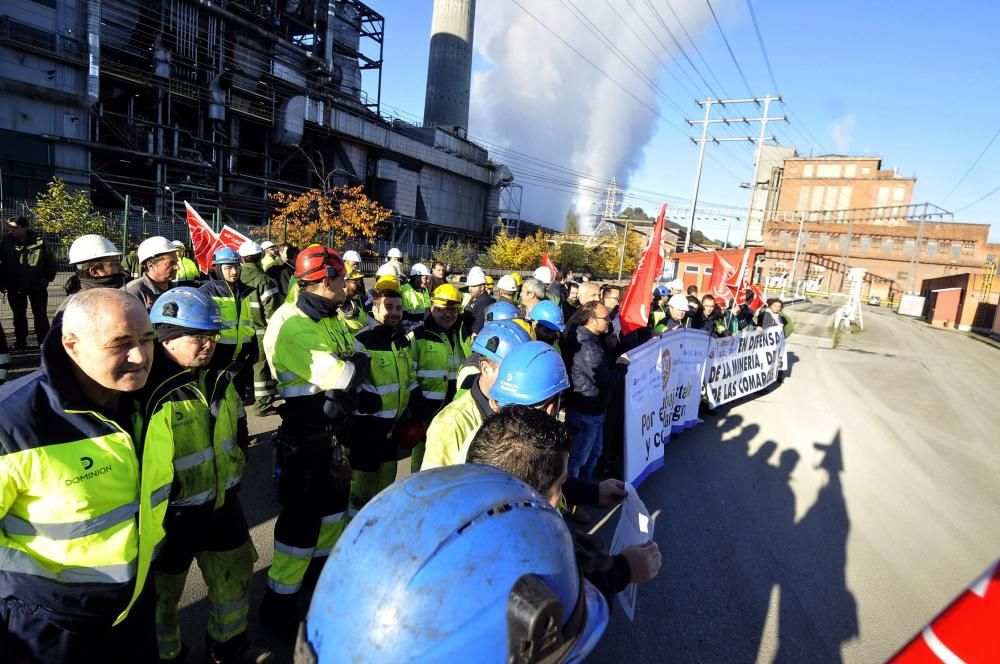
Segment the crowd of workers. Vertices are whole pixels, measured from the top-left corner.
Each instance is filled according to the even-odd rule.
[[[0,272],[14,316],[15,349],[27,348],[26,304],[32,306],[42,368],[0,388],[0,643],[8,661],[182,661],[186,654],[177,611],[191,562],[196,559],[208,589],[207,643],[210,662],[263,662],[271,655],[248,639],[250,583],[256,554],[238,496],[250,442],[245,405],[261,416],[279,414],[273,469],[281,505],[259,621],[283,641],[300,640],[297,656],[330,662],[367,645],[421,659],[417,648],[385,635],[386,606],[395,605],[408,638],[420,640],[420,625],[441,631],[440,613],[496,621],[471,630],[537,662],[556,654],[574,661],[590,651],[607,622],[608,601],[630,583],[648,581],[658,574],[661,554],[653,541],[611,557],[598,541],[554,525],[555,508],[581,524],[590,520],[584,505],[610,505],[625,499],[625,486],[617,479],[596,480],[600,463],[615,463],[614,439],[620,436],[622,353],[653,335],[691,326],[721,337],[751,326],[792,325],[776,299],[756,315],[748,305],[719,307],[711,295],[685,294],[679,281],[654,290],[648,329],[622,336],[618,315],[623,289],[539,267],[527,279],[515,272],[494,280],[475,266],[459,281],[441,263],[404,265],[396,248],[374,275],[363,275],[358,252],[252,242],[214,252],[210,274],[201,274],[181,243],[151,236],[126,257],[104,236],[82,235],[68,250],[75,272],[49,331],[46,292],[57,271],[50,249],[20,219],[10,222],[0,248]],[[505,550],[470,567],[474,575],[444,593],[426,593],[399,575],[434,573],[440,581],[471,558],[476,546]],[[372,500],[379,511],[349,543],[336,547],[347,524]],[[326,566],[305,622],[299,600],[332,553],[354,562]],[[483,580],[510,578],[500,616]],[[527,562],[517,538],[532,527],[558,536],[528,537],[534,556]],[[477,651],[475,641],[428,652],[431,658]],[[414,478],[395,483],[398,463],[408,458]],[[457,552],[443,549],[455,534],[474,531]]]

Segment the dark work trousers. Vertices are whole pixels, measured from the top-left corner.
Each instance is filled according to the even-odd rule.
[[[30,301],[34,322],[35,334],[40,346],[50,327],[47,312],[48,293],[46,288],[26,293],[12,290],[8,292],[8,300],[12,311],[15,336],[18,346],[26,345],[28,335],[27,316],[27,307]]]
[[[158,662],[158,653],[155,629],[155,613],[153,580],[150,574],[139,597],[122,623],[114,627],[96,627],[91,624],[74,625],[72,621],[55,623],[49,614],[37,606],[11,598],[0,600],[0,660],[8,664],[90,662],[117,663]]]
[[[7,379],[7,377],[9,366],[9,358],[7,340],[2,326],[0,326],[0,385]]]

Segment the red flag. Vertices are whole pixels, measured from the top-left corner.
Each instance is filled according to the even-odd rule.
[[[198,264],[200,271],[207,274],[211,267],[213,253],[220,245],[218,237],[190,204],[185,201],[187,213],[187,220],[192,247],[195,259]]]
[[[242,243],[251,240],[249,238],[238,231],[226,225],[224,225],[218,237],[221,244],[238,251]]]
[[[548,268],[551,272],[553,282],[557,277],[558,273],[558,269],[549,257],[547,251],[542,253],[541,260],[541,265]]]
[[[708,290],[717,299],[721,298],[727,300],[732,298],[736,295],[734,287],[731,283],[736,276],[736,269],[721,257],[716,250],[713,254],[712,276]]]
[[[640,257],[629,287],[622,302],[619,317],[621,324],[621,332],[623,336],[647,325],[654,283],[662,272],[663,258],[661,251],[661,241],[667,207],[664,203],[645,247]]]
[[[975,663],[1000,661],[1000,639],[996,628],[1000,623],[1000,565],[998,561],[952,603],[899,652],[890,660],[890,664],[917,664],[947,662],[960,662]]]

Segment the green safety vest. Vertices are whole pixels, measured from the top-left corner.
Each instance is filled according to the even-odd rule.
[[[383,406],[379,412],[363,414],[355,411],[355,415],[367,417],[376,417],[389,421],[398,420],[408,406],[411,392],[418,388],[416,364],[411,346],[400,347],[393,341],[389,350],[381,350],[365,347],[366,351],[371,359],[369,375],[358,387],[359,391],[371,392],[380,395]],[[391,426],[388,430],[391,436]]]
[[[307,396],[334,389],[345,389],[349,384],[354,373],[353,365],[340,358],[366,351],[355,339],[342,320],[336,317],[324,318],[318,322],[311,319],[294,304],[284,303],[269,321],[262,344],[273,375],[276,379],[278,391],[284,399]]]
[[[669,318],[667,312],[661,308],[656,308],[651,315],[653,333],[661,333],[666,331],[666,320]]]
[[[292,276],[289,280],[288,291],[285,298],[285,303],[294,305],[297,301],[298,295],[300,291],[300,287],[296,277]]]
[[[483,422],[480,410],[471,391],[467,392],[444,407],[432,420],[426,434],[426,445],[421,470],[444,466],[456,465],[464,462],[463,449],[479,429]]]
[[[460,343],[453,344],[449,335],[432,331],[424,327],[416,328],[413,347],[417,368],[417,377],[424,398],[440,401],[443,406],[448,395],[449,384],[456,380],[458,370],[464,359],[464,355]]]
[[[196,264],[192,259],[185,257],[179,258],[178,267],[178,271],[175,278],[176,281],[194,281],[198,280],[200,273]]]
[[[223,325],[221,332],[220,344],[235,345],[237,354],[243,344],[254,338],[256,333],[254,325],[251,303],[252,298],[249,294],[238,300],[229,282],[222,282],[228,291],[228,295],[220,295],[214,290],[206,291],[219,306]]]
[[[170,499],[171,507],[193,507],[213,502],[216,510],[224,504],[226,492],[239,484],[246,462],[244,453],[238,444],[239,419],[246,417],[242,402],[226,372],[184,371],[166,380],[154,390],[145,410],[149,416],[146,431],[147,448],[162,441],[173,441],[174,486]]]
[[[140,438],[141,418],[134,417],[134,431],[128,431],[95,410],[68,410],[31,414],[36,418],[51,418],[50,425],[62,418],[77,430],[79,422],[92,436],[61,440],[56,445],[33,442],[19,450],[0,455],[0,541],[0,571],[9,576],[11,585],[30,584],[34,578],[66,586],[66,595],[71,598],[80,593],[99,594],[105,584],[110,590],[134,582],[134,590],[127,606],[113,623],[117,625],[125,618],[143,588],[157,549],[165,535],[163,526],[173,474],[170,442],[145,447],[140,464],[134,441]]]
[[[422,315],[431,305],[430,295],[426,289],[416,289],[411,284],[407,283],[401,287],[401,296],[404,312],[412,316],[418,314]]]
[[[265,253],[265,254],[261,261],[261,269],[265,272],[275,265],[279,264],[283,262],[280,256],[276,257]]]

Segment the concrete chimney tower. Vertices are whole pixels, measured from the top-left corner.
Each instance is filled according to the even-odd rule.
[[[435,125],[464,136],[468,128],[475,8],[475,0],[435,0],[433,10],[424,115],[424,125]]]

